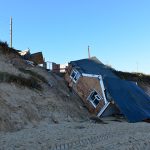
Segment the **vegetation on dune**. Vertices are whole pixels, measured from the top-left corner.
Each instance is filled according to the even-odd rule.
[[[18,76],[10,74],[6,72],[0,72],[0,82],[14,83],[18,84],[22,86],[25,86],[29,88],[34,89],[42,90],[42,87],[41,86],[36,79],[32,77],[30,78],[26,78],[20,75]]]
[[[11,74],[10,74],[7,72],[0,72],[0,81],[3,82],[12,83],[10,82],[16,83],[23,86],[40,90],[42,89],[40,83],[39,85],[39,81],[41,81],[45,83],[49,83],[48,82],[44,77],[37,73],[31,70],[27,70],[23,68],[19,68],[17,67],[19,71],[24,72],[22,73],[28,74],[32,77],[28,78],[26,78],[20,75],[19,76]],[[18,53],[18,51],[12,48],[10,48],[7,42],[4,42],[0,41],[0,52],[4,54],[4,55],[9,54],[14,54],[20,57],[21,57]]]
[[[4,48],[9,48],[8,43],[6,42],[0,41],[0,46]]]
[[[19,56],[20,56],[17,51],[18,50],[13,49],[15,48],[10,48],[7,42],[0,41],[0,51],[5,54],[8,54],[13,53],[18,55]]]
[[[142,73],[132,73],[119,71],[113,70],[113,71],[116,75],[122,79],[127,80],[129,80],[137,82],[142,82],[148,84],[150,84],[150,75],[146,75]]]
[[[45,83],[49,83],[48,82],[44,77],[37,73],[31,70],[27,70],[23,68],[18,68],[19,70],[20,71],[26,74],[29,74],[33,77],[39,80],[40,80]]]

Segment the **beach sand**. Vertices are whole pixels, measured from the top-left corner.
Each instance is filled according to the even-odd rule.
[[[149,123],[142,122],[138,123],[129,123],[124,120],[117,120],[113,117],[109,117],[104,119],[101,123],[96,123],[92,121],[78,122],[66,122],[58,124],[48,124],[45,122],[41,122],[40,124],[30,125],[23,129],[19,131],[15,132],[0,133],[0,150],[58,150],[108,150],[134,150],[132,149],[139,150],[150,150],[150,127]]]

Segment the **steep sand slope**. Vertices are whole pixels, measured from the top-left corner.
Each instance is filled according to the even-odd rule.
[[[42,119],[50,123],[57,123],[65,121],[85,120],[88,119],[88,114],[87,110],[83,106],[79,98],[75,94],[70,92],[63,79],[56,75],[48,72],[42,68],[38,67],[33,67],[24,63],[26,62],[14,54],[9,54],[5,55],[2,53],[0,53],[0,72],[6,72],[10,74],[10,75],[23,76],[24,78],[28,78],[32,76],[37,75],[44,78],[48,83],[43,82],[42,80],[38,79],[38,83],[42,88],[42,90],[33,89],[13,82],[9,83],[4,82],[0,82],[0,131],[12,131],[24,128],[27,124],[38,124]],[[32,71],[33,75],[28,71]]]

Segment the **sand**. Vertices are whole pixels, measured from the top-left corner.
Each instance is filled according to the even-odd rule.
[[[42,122],[37,125],[32,125],[28,126],[24,129],[17,132],[0,133],[0,150],[39,150],[96,150],[104,150],[109,149],[115,150],[119,149],[133,150],[131,149],[140,150],[150,150],[150,134],[149,132],[150,128],[150,124],[142,122],[138,123],[129,123],[125,121],[118,122],[116,121],[111,121],[115,118],[110,118],[104,119],[103,123],[98,124],[93,122],[85,121],[87,122],[68,122],[57,124],[47,124],[46,122]]]

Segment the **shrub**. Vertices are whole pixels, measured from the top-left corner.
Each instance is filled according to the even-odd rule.
[[[150,84],[150,76],[148,75],[146,75],[142,73],[132,73],[119,71],[113,70],[113,71],[116,75],[122,79],[129,80],[137,82],[142,82]]]
[[[8,48],[9,47],[7,42],[4,42],[0,41],[0,46],[4,48]]]
[[[0,50],[4,53],[7,53],[9,51],[9,47],[7,42],[4,42],[0,41],[0,48],[1,46]]]
[[[23,68],[19,68],[19,72],[20,71],[26,74],[30,74],[32,77],[40,80],[44,82],[44,83],[48,83],[48,82],[44,77],[37,73],[31,70],[27,70]]]
[[[42,90],[42,87],[41,86],[36,79],[32,77],[28,79],[29,78],[24,78],[24,77],[20,75],[18,76],[10,74],[6,72],[0,72],[0,80],[1,82],[14,83],[18,84],[22,86],[26,86],[26,87],[35,89]]]
[[[21,57],[18,53],[17,50],[16,50],[13,48],[11,48],[9,47],[7,42],[4,42],[0,41],[0,45],[1,49],[0,49],[4,54],[8,54],[13,53]]]

